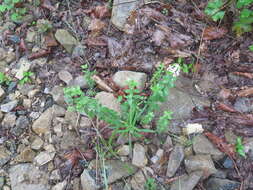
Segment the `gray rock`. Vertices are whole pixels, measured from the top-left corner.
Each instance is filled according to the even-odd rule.
[[[163,143],[163,149],[166,151],[164,152],[168,152],[172,149],[173,145],[171,137],[168,135],[166,138],[164,145]]]
[[[64,95],[63,87],[59,86],[55,86],[51,91],[50,93],[52,96],[54,101],[58,104],[64,107],[66,105]]]
[[[166,176],[170,177],[174,176],[174,175],[179,167],[180,167],[182,160],[183,162],[184,156],[184,151],[182,146],[180,145],[176,145],[170,155],[168,163]]]
[[[55,37],[60,44],[65,48],[67,52],[71,54],[73,50],[73,49],[78,43],[78,41],[66,30],[62,29],[58,29],[55,34]]]
[[[221,158],[225,155],[220,151],[203,135],[199,135],[195,137],[194,136],[193,143],[193,149],[196,154],[209,154],[216,160],[222,159]]]
[[[48,180],[48,176],[43,172],[41,171],[31,164],[26,163],[24,164],[20,164],[13,166],[9,169],[9,175],[10,179],[11,187],[12,190],[49,190]]]
[[[36,34],[37,33],[33,30],[29,30],[29,28],[26,34],[26,39],[25,40],[30,43],[34,42]]]
[[[15,100],[11,101],[5,104],[2,104],[0,109],[1,109],[2,112],[7,112],[5,113],[12,111],[12,109],[16,107],[18,103],[18,100]]]
[[[66,109],[58,105],[55,105],[55,103],[52,107],[52,113],[54,116],[55,117],[60,117],[65,116],[66,110]]]
[[[32,62],[30,62],[27,58],[23,57],[22,57],[17,64],[18,68],[16,72],[16,73],[15,77],[20,80],[25,76],[23,75],[25,71],[26,72],[29,71],[30,67],[31,69]]]
[[[81,144],[80,143],[80,142],[78,137],[76,133],[77,132],[71,131],[67,131],[65,132],[64,132],[60,141],[60,146],[62,150],[65,150],[70,148],[75,147]]]
[[[35,121],[32,126],[33,131],[37,134],[39,135],[47,133],[50,131],[51,124],[53,116],[52,112],[52,108],[48,108],[45,112],[42,113],[40,117],[36,120]]]
[[[88,88],[88,84],[84,77],[85,76],[80,75],[82,76],[79,76],[75,78],[71,81],[69,82],[68,86],[79,86],[81,89]]]
[[[67,71],[65,70],[63,70],[59,72],[58,75],[59,79],[66,83],[67,84],[69,84],[70,81],[74,79],[73,78],[71,74],[72,73],[70,73]]]
[[[36,135],[32,141],[31,146],[32,149],[37,150],[41,149],[44,143],[44,141],[39,137],[37,136]]]
[[[52,187],[52,190],[64,190],[67,184],[67,181],[66,180],[57,184]]]
[[[76,112],[68,111],[68,109],[65,113],[65,115],[64,119],[66,123],[72,126],[76,126],[76,125],[78,118],[78,113]]]
[[[156,153],[150,160],[151,160],[153,164],[156,164],[160,162],[163,157],[164,154],[164,150],[162,149],[158,149]]]
[[[6,128],[11,128],[15,125],[16,119],[16,115],[12,113],[7,113],[4,117],[3,121],[2,122],[2,126]]]
[[[117,154],[121,156],[128,156],[130,152],[130,147],[127,145],[124,145],[120,146],[117,150]]]
[[[192,190],[198,183],[203,174],[203,172],[199,171],[195,171],[197,172],[194,172],[188,175],[184,175],[184,176],[178,178],[176,181],[172,183],[170,190]],[[217,188],[216,190],[218,190]]]
[[[227,170],[217,170],[217,172],[211,175],[211,177],[225,179],[227,176]]]
[[[34,158],[36,155],[36,153],[29,147],[25,147],[27,148],[24,148],[18,156],[17,156],[15,160],[18,162],[32,162]]]
[[[85,55],[85,51],[86,47],[81,44],[79,44],[76,46],[75,47],[73,51],[72,56],[73,58],[80,57]]]
[[[232,160],[228,157],[226,157],[223,162],[222,164],[224,168],[229,169],[230,169],[234,168],[234,164]]]
[[[146,179],[142,171],[140,169],[138,172],[133,175],[130,184],[131,182],[131,186],[133,190],[145,190],[145,185],[144,187],[146,180]]]
[[[124,27],[126,23],[127,19],[130,15],[132,11],[133,11],[137,8],[138,4],[138,1],[122,0],[116,0],[114,1],[113,2],[113,6],[111,20],[114,25],[119,29],[124,31]]]
[[[95,176],[93,176],[89,173],[91,173],[90,170],[84,169],[83,174],[82,172],[80,179],[81,177],[81,181],[82,189],[85,190],[95,190],[99,189],[99,187],[96,183],[95,180]]]
[[[145,148],[140,144],[136,143],[134,144],[133,153],[132,164],[136,166],[141,168],[145,167],[148,161],[145,154],[146,154]]]
[[[2,189],[4,185],[5,181],[5,178],[2,176],[0,176],[0,189]]]
[[[16,120],[16,127],[23,129],[27,129],[27,128],[29,125],[29,121],[27,117],[25,116],[21,116],[17,118],[19,119]]]
[[[5,93],[4,89],[0,86],[0,101],[4,98],[5,94]]]
[[[235,190],[239,188],[240,187],[240,183],[235,181],[233,181],[226,179],[214,178],[210,178],[207,182],[205,186],[206,189],[209,190]]]
[[[120,104],[117,99],[117,97],[116,99],[112,93],[103,92],[99,92],[95,97],[95,99],[97,99],[99,103],[106,107],[115,111],[119,113],[120,113]]]
[[[173,120],[180,120],[189,118],[191,114],[192,109],[195,107],[199,108],[203,108],[205,106],[209,107],[210,105],[210,101],[206,98],[199,96],[198,94],[193,87],[193,83],[189,79],[181,77],[175,82],[175,87],[169,90],[169,95],[166,102],[165,102],[161,105],[160,109],[157,114],[157,115],[161,116],[164,111],[169,110],[173,112]]]
[[[207,177],[212,174],[216,173],[217,171],[212,160],[210,155],[194,155],[196,156],[192,156],[186,157],[184,161],[187,172],[189,173],[200,170],[203,171],[204,171],[205,176]]]
[[[11,152],[7,150],[4,146],[0,146],[0,167],[1,167],[7,163],[11,158]]]
[[[252,112],[253,110],[253,99],[251,98],[246,98],[242,97],[244,98],[237,98],[235,104],[234,103],[234,108],[238,111],[243,113]]]
[[[35,162],[40,166],[41,166],[53,160],[55,155],[55,151],[52,152],[44,151],[42,152],[41,152],[34,158],[34,162]]]
[[[50,180],[58,181],[61,180],[60,171],[59,169],[56,169],[52,171],[50,176]]]
[[[125,178],[132,175],[137,172],[137,167],[131,164],[131,163],[119,161],[120,160],[107,160],[105,163],[106,169],[107,167],[108,177],[108,183],[110,184],[122,178]]]
[[[128,82],[132,80],[136,82],[137,83],[137,87],[139,90],[143,90],[145,86],[145,84],[147,80],[147,75],[145,73],[129,71],[118,71],[113,75],[112,79],[118,86],[123,88],[124,87],[128,86]]]

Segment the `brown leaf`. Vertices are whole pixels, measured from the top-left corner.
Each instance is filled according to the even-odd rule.
[[[233,72],[233,74],[245,77],[251,79],[253,79],[253,73],[239,72]]]
[[[85,40],[85,44],[88,46],[107,46],[107,41],[102,37],[89,37],[89,38]]]
[[[228,89],[223,88],[223,90],[222,88],[218,95],[220,98],[225,99],[229,98],[231,95],[231,91],[232,90]]]
[[[236,110],[231,106],[227,105],[223,103],[218,103],[218,106],[217,104],[216,108],[226,112],[237,113],[239,112]]]
[[[240,97],[245,97],[253,95],[253,87],[249,88],[243,90],[241,90],[236,94]]]
[[[51,11],[56,11],[56,8],[53,6],[52,5],[50,1],[51,0],[42,0],[41,7],[45,8]]]
[[[103,21],[100,20],[95,18],[96,19],[92,19],[90,24],[89,27],[88,27],[91,32],[94,32],[99,33],[103,30],[106,25]]]
[[[108,92],[113,92],[113,89],[108,85],[107,84],[107,83],[98,76],[97,75],[93,75],[95,76],[92,76],[92,78],[101,90],[104,90]]]
[[[52,33],[49,34],[45,36],[45,41],[46,47],[54,47],[58,45],[58,44],[54,37]]]
[[[166,16],[164,15],[160,12],[155,10],[156,9],[146,8],[142,8],[144,9],[140,9],[140,13],[145,15],[147,17],[157,21],[161,22],[166,20]]]
[[[229,31],[225,28],[212,27],[209,27],[205,28],[205,29],[203,33],[203,39],[206,40],[212,40],[221,38]]]
[[[93,13],[95,17],[100,19],[105,18],[110,16],[110,11],[108,7],[109,6],[103,5],[105,6],[96,6],[93,11]]]
[[[48,49],[44,49],[37,52],[31,54],[28,58],[29,59],[35,59],[46,56],[47,55],[51,53],[51,49],[50,48]]]
[[[209,132],[206,132],[204,133],[207,137],[218,149],[226,154],[231,158],[235,159],[235,154],[233,145],[227,144],[224,140],[217,136]]]

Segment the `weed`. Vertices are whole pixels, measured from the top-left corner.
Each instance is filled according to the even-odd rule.
[[[130,141],[132,136],[139,138],[143,132],[148,133],[146,132],[152,133],[156,131],[148,129],[141,128],[141,125],[145,125],[150,123],[154,117],[154,111],[159,109],[161,103],[165,101],[168,95],[169,88],[173,87],[176,79],[171,72],[166,70],[164,65],[160,65],[151,80],[151,94],[148,98],[140,95],[140,91],[136,87],[137,85],[135,81],[129,81],[128,89],[125,90],[125,96],[120,96],[119,100],[121,103],[121,113],[118,113],[110,109],[99,104],[97,100],[88,96],[85,96],[80,87],[75,87],[65,88],[64,91],[67,103],[70,105],[70,109],[86,114],[90,118],[98,117],[97,118],[104,121],[109,124],[113,130],[109,143],[111,146],[113,138],[114,139],[116,135],[124,135],[129,137]],[[167,130],[169,122],[171,118],[171,112],[165,111],[163,115],[158,121],[157,124],[156,132],[161,133]],[[88,66],[83,66],[84,71],[87,76],[85,77],[89,77],[93,73],[86,70]]]
[[[241,156],[245,158],[246,158],[246,155],[244,149],[244,145],[242,143],[242,138],[240,137],[239,136],[236,140],[236,152]]]
[[[41,19],[37,21],[37,26],[38,32],[42,34],[47,32],[51,30],[52,28],[52,24],[47,20]]]
[[[181,57],[180,56],[177,60],[177,64],[181,65],[180,66],[180,70],[183,70],[181,71],[187,74],[189,74],[192,70],[193,72],[193,63],[187,64],[185,63],[183,58]]]
[[[20,21],[27,11],[26,8],[18,8],[17,9],[16,4],[21,4],[22,2],[22,0],[3,0],[3,1],[0,5],[0,12],[3,13],[8,12],[6,11],[10,12],[11,20],[15,22],[16,22]]]
[[[31,76],[35,75],[34,74],[33,72],[28,71],[23,73],[23,77],[19,82],[22,86],[23,84],[31,82]]]
[[[4,73],[0,72],[0,84],[2,85],[6,84],[4,85],[8,85],[10,82],[10,80]]]
[[[236,14],[239,15],[236,20],[233,24],[232,30],[239,36],[246,32],[251,32],[253,29],[252,25],[253,23],[253,11],[247,8],[248,6],[252,5],[253,1],[253,0],[240,0],[236,1],[230,0],[225,2],[222,0],[211,0],[213,1],[209,1],[205,9],[205,14],[211,17],[213,21],[215,21],[222,20],[224,16],[226,11],[225,9],[229,4],[234,3],[235,5],[236,10]]]
[[[253,51],[253,45],[250,45],[249,48],[250,51]]]
[[[147,180],[144,187],[145,189],[146,190],[156,190],[157,188],[157,186],[155,182],[155,179],[151,178],[147,178]]]

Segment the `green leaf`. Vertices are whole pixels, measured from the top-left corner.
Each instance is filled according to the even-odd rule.
[[[253,0],[238,0],[236,4],[237,9],[238,8],[241,8],[250,4],[253,2]]]
[[[206,7],[204,12],[209,16],[215,21],[217,21],[223,19],[224,15],[225,15],[225,11],[223,11],[221,10],[223,5],[224,4],[222,0],[216,0],[212,1],[209,1]]]
[[[249,48],[250,51],[253,51],[253,45],[250,45]]]
[[[8,8],[4,5],[0,5],[0,12],[5,12],[7,9]]]
[[[253,12],[251,10],[247,9],[243,9],[240,13],[240,18],[239,16],[240,19],[247,18],[251,16]]]
[[[245,158],[246,158],[246,153],[245,155],[244,147],[242,143],[242,138],[240,137],[239,136],[236,140],[236,152],[241,156]]]

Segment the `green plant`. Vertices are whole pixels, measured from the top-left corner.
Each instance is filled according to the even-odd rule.
[[[1,3],[0,8],[0,12],[3,13],[8,12],[6,11],[10,12],[11,18],[14,22],[16,22],[20,21],[27,11],[26,8],[18,8],[17,9],[16,4],[20,3],[19,4],[23,3],[22,2],[22,0],[5,0]]]
[[[118,98],[121,103],[121,111],[122,112],[118,113],[110,109],[99,104],[97,100],[88,96],[85,96],[80,87],[75,87],[65,88],[64,91],[65,96],[70,109],[83,113],[86,113],[89,118],[97,117],[99,119],[104,121],[109,124],[113,130],[109,143],[111,145],[112,141],[116,135],[122,134],[130,136],[130,142],[132,136],[137,137],[142,137],[141,132],[155,132],[155,131],[148,129],[141,128],[141,125],[149,124],[153,120],[154,116],[154,111],[159,109],[161,103],[165,101],[168,95],[169,88],[173,87],[176,79],[171,72],[166,70],[164,65],[160,65],[154,75],[151,81],[151,94],[149,97],[141,96],[139,91],[136,87],[137,85],[135,81],[129,81],[128,89],[125,90],[125,95]],[[165,111],[163,115],[157,122],[156,131],[159,133],[165,132],[168,126],[171,116],[171,112]]]
[[[177,64],[181,65],[180,66],[180,71],[181,69],[184,73],[189,74],[193,69],[193,62],[189,64],[187,64],[185,63],[183,58],[181,57],[180,56],[177,60]]]
[[[146,189],[144,190],[156,190],[157,188],[157,186],[155,182],[155,179],[151,178],[147,178],[144,188]]]
[[[31,82],[31,76],[35,75],[34,74],[33,72],[27,71],[23,73],[23,77],[19,82],[22,86],[23,84]]]
[[[98,72],[94,71],[91,71],[88,66],[88,64],[83,64],[85,65],[81,65],[82,71],[84,74],[84,78],[88,85],[89,89],[87,91],[87,95],[92,96],[93,96],[97,93],[94,90],[95,84],[96,84],[94,80],[91,78]]]
[[[233,24],[232,30],[239,36],[246,32],[251,32],[253,29],[252,25],[253,23],[253,11],[247,8],[248,6],[252,5],[253,1],[253,0],[229,0],[225,2],[222,0],[212,0],[214,1],[209,1],[204,11],[206,15],[210,16],[213,20],[214,21],[222,20],[224,16],[226,11],[225,8],[230,4],[231,4],[235,5],[236,9],[235,15],[239,15],[238,16]]]
[[[50,21],[43,19],[41,19],[37,21],[37,28],[39,33],[45,33],[51,30],[53,26],[52,25],[50,22]]]
[[[241,156],[245,158],[246,158],[246,155],[244,149],[245,149],[243,144],[242,143],[242,138],[240,137],[239,136],[236,140],[236,146],[235,144],[236,148],[236,152]]]
[[[253,51],[253,45],[250,45],[249,48],[250,51]]]
[[[2,85],[6,84],[7,86],[10,82],[10,79],[2,72],[0,72],[0,84]]]

